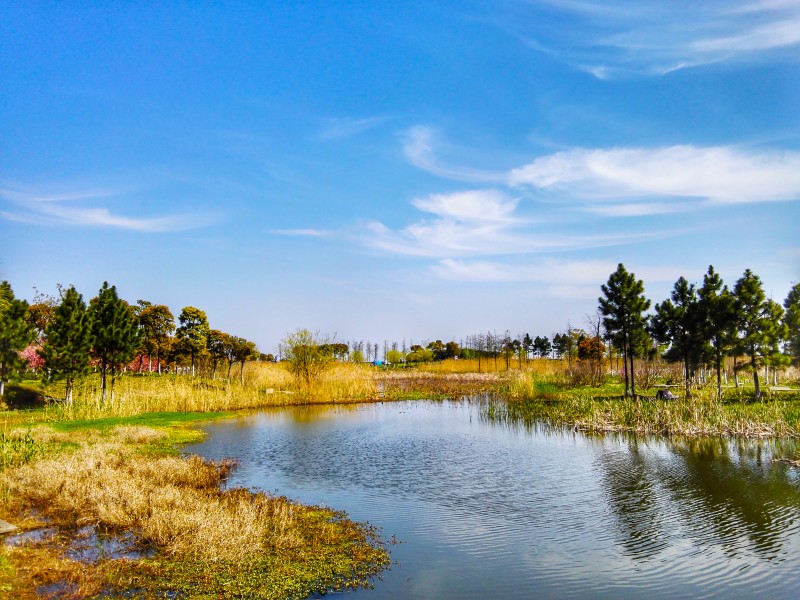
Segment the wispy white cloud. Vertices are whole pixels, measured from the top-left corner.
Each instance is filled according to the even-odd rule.
[[[388,121],[390,117],[382,116],[374,116],[372,117],[358,118],[346,117],[329,119],[322,127],[315,137],[321,140],[340,140],[356,136],[381,125]]]
[[[460,167],[451,167],[441,164],[434,150],[434,143],[441,146],[434,128],[421,125],[416,125],[403,132],[401,136],[404,154],[412,164],[424,170],[443,178],[466,182],[491,183],[502,182],[504,177],[503,173]]]
[[[512,18],[503,23],[504,28],[520,39],[529,47],[555,56],[601,79],[634,73],[661,75],[686,68],[725,62],[752,60],[768,60],[782,50],[793,51],[800,43],[800,3],[790,0],[736,1],[717,3],[666,0],[642,2],[636,0],[598,1],[540,0],[536,2],[520,2]],[[539,30],[533,10],[549,9],[557,14],[569,13],[570,27]],[[792,61],[797,59],[797,53],[783,53]]]
[[[328,236],[332,233],[329,231],[311,228],[301,228],[299,229],[279,229],[269,230],[268,233],[276,235],[303,237],[324,237]]]
[[[524,221],[513,214],[518,201],[499,190],[466,190],[449,194],[436,194],[412,201],[412,205],[435,218],[421,220],[398,231],[393,231],[379,223],[371,223],[368,227],[370,242],[377,247],[395,253],[423,256],[439,256],[468,255],[504,252],[526,241],[522,235],[515,233],[515,229],[521,226]]]
[[[561,284],[579,285],[588,284],[597,286],[598,282],[602,283],[617,266],[613,261],[590,260],[584,261],[570,261],[550,259],[543,259],[521,265],[498,262],[443,259],[430,269],[439,277],[456,281],[479,282],[546,282],[554,285]]]
[[[551,296],[561,298],[597,298],[599,291],[599,287],[618,266],[615,262],[607,260],[567,260],[548,258],[532,258],[521,264],[517,261],[512,264],[498,261],[442,259],[430,268],[430,272],[436,277],[444,280],[468,283],[533,283],[542,285]],[[630,265],[638,278],[643,278],[649,283],[661,283],[674,281],[683,274],[692,272],[681,266],[644,266]]]
[[[549,226],[540,226],[536,221],[516,213],[517,200],[498,190],[474,190],[431,196],[413,201],[413,206],[435,217],[423,219],[396,231],[378,222],[369,223],[365,229],[364,238],[370,245],[392,253],[416,256],[443,258],[496,255],[507,255],[604,247],[650,240],[663,236],[663,232],[649,231],[595,234],[557,233]]]
[[[464,221],[501,222],[512,223],[515,219],[512,215],[518,205],[518,199],[509,197],[500,191],[491,190],[474,190],[458,192],[447,194],[433,194],[425,198],[412,200],[412,204],[421,211],[434,214],[440,217]]]
[[[744,149],[730,146],[702,147],[684,145],[656,148],[577,149],[545,156],[511,172],[509,178],[510,185],[528,185],[537,189],[557,193],[566,198],[623,203],[611,208],[593,209],[606,214],[651,214],[687,209],[703,202],[724,203],[746,203],[800,200],[800,152]],[[682,204],[665,203],[664,198],[679,199]],[[637,198],[637,203],[627,202],[631,198]]]
[[[12,205],[6,210],[0,211],[0,217],[10,221],[49,226],[86,227],[113,228],[146,233],[173,232],[197,228],[207,225],[212,221],[209,216],[200,214],[147,217],[132,217],[112,213],[106,206],[83,206],[88,200],[95,204],[102,199],[107,200],[119,193],[109,190],[92,190],[61,192],[32,193],[10,188],[0,188],[0,198]]]

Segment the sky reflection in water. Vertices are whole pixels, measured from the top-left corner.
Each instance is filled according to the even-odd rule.
[[[209,425],[210,440],[190,449],[210,458],[237,457],[242,465],[229,483],[275,491],[306,503],[326,504],[381,527],[386,538],[395,535],[402,543],[391,547],[394,566],[373,589],[354,593],[375,600],[384,598],[653,597],[796,597],[800,592],[800,473],[786,465],[772,463],[772,455],[789,456],[797,450],[791,443],[643,438],[621,435],[597,436],[488,422],[478,402],[421,402],[292,408]]]

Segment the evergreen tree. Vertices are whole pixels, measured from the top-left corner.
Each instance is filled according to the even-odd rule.
[[[733,346],[736,334],[736,322],[735,299],[712,266],[709,266],[708,273],[704,276],[703,285],[698,291],[700,311],[705,330],[705,337],[710,344],[716,370],[717,388],[717,398],[721,399],[722,387],[721,367],[723,358]]]
[[[526,363],[528,359],[533,348],[533,341],[528,333],[525,334],[522,340],[522,350],[524,354],[525,359]]]
[[[753,376],[756,400],[760,400],[761,396],[758,368],[763,362],[765,357],[770,355],[776,338],[781,334],[775,329],[780,327],[780,322],[775,322],[776,315],[774,309],[777,304],[768,302],[765,295],[760,278],[747,269],[734,286],[734,294],[736,310],[737,326],[739,334],[738,349],[747,355]]]
[[[217,365],[220,361],[224,360],[227,356],[226,352],[230,343],[230,335],[219,330],[214,329],[210,329],[207,338],[207,350],[211,358],[212,370],[212,379],[216,378],[215,377]]]
[[[164,305],[149,305],[142,309],[138,316],[142,351],[147,354],[149,361],[155,355],[159,375],[161,372],[161,355],[169,347],[170,335],[175,329],[174,318],[169,308]],[[147,369],[152,370],[151,363]]]
[[[784,321],[784,309],[780,304],[768,298],[765,312],[765,318],[769,321],[769,326],[765,333],[765,341],[763,355],[765,366],[765,375],[766,383],[769,384],[769,367],[772,367],[776,379],[777,377],[777,368],[790,364],[791,360],[781,351],[781,347],[788,335],[788,328]]]
[[[28,320],[28,303],[24,300],[16,299],[10,284],[5,280],[0,285],[0,398],[4,394],[6,382],[21,369],[25,366],[18,353],[27,347],[35,336],[33,327]]]
[[[670,350],[681,358],[684,366],[685,392],[687,399],[691,394],[690,382],[702,360],[705,346],[703,318],[694,284],[689,284],[685,277],[680,277],[675,284],[670,298],[655,306],[655,314],[651,322],[651,330],[655,338],[660,342],[670,344]]]
[[[643,281],[636,279],[633,273],[628,273],[621,262],[616,271],[611,274],[607,283],[601,286],[604,297],[598,298],[600,309],[602,313],[604,326],[615,346],[622,350],[625,360],[625,395],[635,396],[634,357],[637,343],[643,336],[647,322],[644,312],[650,307],[650,301],[645,298]]]
[[[233,356],[237,362],[241,363],[240,374],[240,383],[244,386],[244,380],[243,373],[246,360],[253,360],[259,356],[255,343],[239,337],[235,337],[233,345]]]
[[[115,381],[119,368],[131,361],[139,343],[139,334],[135,317],[130,305],[118,297],[115,286],[109,287],[108,283],[104,282],[97,296],[91,300],[89,310],[91,321],[91,337],[93,354],[99,361],[101,377],[101,398],[104,403],[107,396],[107,380],[110,372],[112,396]]]
[[[82,296],[71,286],[64,292],[61,302],[56,308],[52,319],[45,331],[46,341],[40,353],[44,360],[48,379],[54,380],[65,379],[65,403],[71,405],[75,380],[88,372],[89,356],[91,345],[91,320]]]
[[[787,340],[787,350],[794,364],[800,367],[800,283],[796,283],[790,290],[784,302],[785,313],[784,316],[784,323],[787,330],[786,334]]]
[[[195,372],[195,359],[206,350],[209,325],[205,312],[195,307],[187,306],[182,311],[179,317],[180,326],[176,329],[176,336],[178,340],[180,350],[190,355],[192,375],[194,376]]]

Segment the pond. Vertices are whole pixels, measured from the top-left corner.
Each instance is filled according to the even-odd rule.
[[[791,456],[798,447],[787,441],[676,440],[619,435],[595,436],[543,427],[528,429],[488,421],[480,400],[436,402],[427,401],[289,408],[207,425],[208,441],[187,449],[210,458],[236,457],[241,463],[228,485],[260,488],[301,501],[345,510],[352,518],[381,527],[384,538],[400,542],[390,546],[393,564],[372,589],[352,592],[353,596],[374,600],[389,598],[553,598],[798,597],[800,593],[800,469],[772,461],[773,456]]]

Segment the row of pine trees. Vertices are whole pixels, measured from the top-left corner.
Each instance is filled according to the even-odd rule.
[[[227,361],[229,378],[232,365],[243,362],[258,357],[255,343],[210,328],[205,312],[189,305],[180,312],[177,329],[173,315],[167,306],[140,300],[134,306],[119,297],[116,288],[104,282],[97,295],[87,303],[74,287],[59,288],[60,301],[45,296],[31,306],[25,300],[16,298],[9,283],[4,280],[0,285],[0,396],[4,394],[5,383],[27,366],[21,355],[22,351],[36,344],[36,358],[41,360],[46,380],[63,380],[65,384],[65,403],[71,403],[75,382],[94,366],[100,374],[102,402],[112,393],[117,375],[138,355],[140,366],[145,357],[151,365],[154,357],[160,373],[163,355],[166,351],[187,357],[193,375],[199,357],[210,357],[214,372],[219,362]]]
[[[686,396],[690,396],[690,383],[696,370],[704,364],[713,364],[717,375],[717,396],[722,392],[721,367],[724,358],[730,355],[736,362],[741,356],[744,362],[734,365],[734,373],[745,368],[752,371],[756,399],[761,397],[758,369],[763,365],[782,366],[792,361],[800,363],[800,283],[793,285],[782,306],[766,296],[761,279],[748,268],[730,290],[711,265],[699,287],[680,277],[675,283],[669,298],[655,305],[653,313],[648,313],[652,303],[644,296],[644,284],[620,264],[601,288],[603,295],[598,300],[607,339],[624,355],[626,395],[635,395],[634,357],[646,354],[655,347],[654,342],[668,345],[667,358],[683,362]]]

